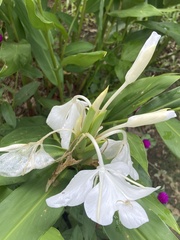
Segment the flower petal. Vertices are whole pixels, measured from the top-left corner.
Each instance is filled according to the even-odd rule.
[[[119,218],[121,222],[126,228],[131,229],[140,227],[140,226],[149,221],[148,217],[145,211],[142,207],[141,205],[134,201],[130,201],[124,202],[119,201],[118,203],[117,201],[117,207],[119,215]]]
[[[111,181],[109,181],[107,173],[103,173],[99,172],[100,181],[87,195],[85,199],[84,206],[86,213],[89,218],[95,222],[104,226],[111,224],[113,220],[113,216],[115,211],[115,204],[118,198],[117,196],[116,198],[116,191],[114,191],[114,187]]]
[[[69,148],[69,144],[71,139],[72,131],[77,124],[77,122],[79,127],[79,122],[82,122],[85,117],[85,111],[87,104],[87,102],[78,100],[76,96],[72,99],[72,100],[61,106],[54,106],[49,114],[46,123],[54,130],[60,130],[59,133],[61,137],[61,144],[63,148],[67,149]],[[81,121],[78,119],[81,118]]]
[[[135,81],[140,75],[144,70],[152,57],[153,54],[160,38],[161,36],[156,33],[157,32],[152,32],[152,33],[143,46],[138,55],[135,61],[130,69],[127,73],[125,77],[125,81],[128,85],[129,84]]]
[[[128,121],[124,124],[124,127],[137,127],[146,125],[153,124],[165,121],[170,119],[176,117],[176,113],[172,110],[163,109],[161,110],[149,113],[141,114],[133,116],[129,118],[128,117]]]
[[[129,145],[127,141],[117,141],[110,139],[109,139],[102,145],[101,150],[102,151],[104,156],[108,159],[112,159],[111,163],[112,165],[108,165],[109,167],[113,167],[113,165],[118,169],[121,168],[120,164],[118,168],[118,164],[114,165],[114,163],[125,163],[128,165],[129,169],[128,173],[127,171],[127,167],[126,166],[126,171],[124,171],[124,175],[126,176],[129,175],[135,180],[139,179],[139,176],[137,172],[133,166],[133,163],[131,159]],[[122,174],[122,171],[121,172]]]
[[[36,150],[38,146],[36,143],[31,143],[27,144],[17,144],[9,146],[9,149],[11,149],[8,153],[2,154],[0,157],[0,175],[3,176],[10,177],[14,177],[24,175],[34,169],[41,169],[55,162],[55,160],[47,153],[45,151],[42,146],[36,153]]]
[[[111,181],[115,184],[117,189],[115,190],[121,192],[125,197],[126,199],[131,200],[136,200],[145,197],[149,195],[153,192],[159,189],[160,187],[153,188],[153,187],[143,187],[133,185],[126,181],[123,177],[124,176],[118,176],[117,174],[111,173],[110,175]]]
[[[92,189],[93,185],[94,178],[97,173],[97,170],[83,170],[79,172],[78,172],[70,182],[67,186],[62,192],[47,199],[46,200],[47,205],[54,208],[58,208],[64,206],[75,206],[79,205],[83,203],[86,196],[91,189]]]

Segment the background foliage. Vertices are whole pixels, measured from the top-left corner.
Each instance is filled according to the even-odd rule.
[[[174,58],[179,50],[180,38],[179,12],[180,8],[178,0],[171,1],[165,0],[154,1],[132,0],[119,1],[115,0],[76,0],[64,1],[56,0],[52,1],[42,0],[0,0],[0,33],[3,37],[0,48],[0,145],[5,146],[15,143],[25,143],[37,140],[50,131],[49,127],[45,124],[46,117],[52,106],[63,103],[76,94],[82,94],[93,100],[108,84],[110,89],[109,96],[124,82],[124,76],[132,64],[145,41],[153,29],[162,35],[161,41],[149,66],[139,80],[127,87],[110,106],[111,110],[106,116],[104,127],[122,122],[129,116],[135,113],[143,113],[165,108],[172,108],[178,112],[180,108],[180,88],[177,82],[179,75],[168,73],[166,68],[161,65],[162,61],[169,61],[169,56],[166,50],[166,46],[173,41],[176,45],[175,51],[171,53]],[[145,205],[151,222],[135,230],[127,230],[115,222],[107,227],[97,226],[86,217],[82,207],[63,209],[50,209],[45,202],[45,198],[62,190],[75,174],[75,170],[67,170],[60,175],[58,185],[45,192],[45,185],[52,172],[54,167],[49,167],[46,169],[32,172],[25,176],[14,178],[0,177],[0,224],[1,228],[0,239],[4,240],[19,239],[29,240],[64,239],[120,239],[149,239],[166,239],[170,240],[177,239],[168,227],[179,232],[177,224],[169,210],[158,202],[156,198],[151,196],[141,202]],[[147,173],[147,156],[139,137],[132,133],[128,135],[132,154],[143,184],[152,185]],[[176,118],[167,122],[156,125],[158,131],[165,143],[176,156],[180,159],[180,152],[177,144],[180,138],[180,123]],[[44,144],[53,157],[61,156],[63,150],[59,148],[56,139],[51,138]],[[85,155],[89,152],[85,150]]]

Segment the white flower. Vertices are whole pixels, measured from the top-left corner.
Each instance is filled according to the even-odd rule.
[[[152,32],[152,33],[143,46],[138,55],[135,61],[130,69],[127,73],[125,77],[125,82],[129,84],[135,81],[140,75],[144,70],[148,64],[150,60],[151,59],[156,47],[161,36],[155,32]]]
[[[90,103],[88,99],[83,96],[80,95],[76,96],[71,100],[63,105],[59,106],[54,106],[50,112],[47,119],[47,124],[54,130],[58,130],[59,128],[59,132],[61,139],[61,145],[64,149],[68,149],[69,147],[70,142],[72,133],[73,130],[76,135],[81,132],[81,130],[86,114],[86,107],[90,105]],[[82,101],[77,98],[81,98],[84,100]]]
[[[114,213],[118,211],[120,220],[123,225],[129,229],[138,227],[147,222],[148,222],[148,217],[145,210],[135,201],[146,196],[158,189],[159,188],[144,187],[138,184],[135,184],[139,186],[131,185],[132,180],[131,180],[126,177],[130,174],[131,168],[127,163],[121,161],[117,159],[109,164],[99,166],[96,170],[83,170],[76,174],[64,190],[60,193],[47,199],[46,198],[47,205],[51,207],[56,208],[67,206],[76,206],[84,203],[84,206],[87,216],[95,222],[104,226],[111,224],[113,220]]]
[[[0,156],[0,176],[13,177],[24,175],[34,169],[42,169],[55,162],[55,160],[44,150],[43,146],[36,143],[30,143],[28,144],[16,144],[5,147],[0,148],[0,152],[7,152]]]
[[[109,139],[102,145],[101,150],[103,155],[106,159],[111,160],[112,160],[112,163],[119,162],[125,162],[129,167],[130,171],[129,175],[135,180],[139,180],[139,176],[137,172],[133,166],[133,163],[131,159],[129,146],[128,142],[124,140],[120,141],[116,141],[111,139]]]
[[[172,110],[163,109],[161,110],[149,113],[141,114],[133,116],[127,119],[129,120],[124,124],[126,128],[127,127],[137,127],[146,125],[153,124],[165,121],[170,119],[176,117],[176,113]]]

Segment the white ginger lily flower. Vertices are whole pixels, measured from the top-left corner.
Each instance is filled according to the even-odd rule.
[[[54,208],[69,206],[76,206],[84,203],[84,206],[87,216],[95,222],[104,226],[111,224],[113,221],[114,212],[118,211],[120,220],[123,225],[129,229],[136,228],[149,221],[146,211],[135,201],[146,196],[147,196],[159,188],[145,187],[135,182],[127,177],[130,173],[132,169],[127,163],[121,161],[121,159],[116,159],[109,164],[104,165],[100,150],[96,142],[93,142],[96,150],[99,161],[99,165],[97,169],[93,170],[83,170],[77,173],[64,190],[60,193],[47,199],[46,200],[47,205]],[[86,135],[92,140],[92,136],[87,133]],[[133,182],[136,186],[129,182]]]
[[[46,152],[41,144],[34,143],[30,143],[28,144],[15,144],[5,147],[0,148],[0,152],[7,152],[0,156],[0,176],[11,177],[15,177],[20,176],[26,174],[32,170],[35,169],[42,169],[54,163],[56,161]]]
[[[166,121],[172,118],[176,117],[176,113],[172,110],[162,109],[157,111],[149,113],[141,114],[133,116],[130,117],[126,123],[125,122],[126,127],[137,127],[146,125],[155,124],[161,122]]]
[[[113,101],[127,86],[128,85],[136,81],[138,77],[139,77],[146,67],[151,59],[153,55],[157,45],[159,41],[161,36],[155,32],[152,32],[152,33],[143,46],[140,51],[136,59],[131,67],[125,76],[125,81],[123,85],[113,94],[105,104],[102,109],[102,110],[106,110],[107,108]]]
[[[151,59],[153,55],[157,45],[159,41],[161,36],[155,32],[152,32],[152,33],[148,39],[146,41],[139,53],[135,61],[130,69],[127,73],[125,77],[125,81],[129,84],[135,81],[140,75],[144,70],[148,64]]]
[[[72,129],[77,136],[80,132],[86,115],[86,108],[90,106],[91,104],[88,99],[81,95],[74,96],[71,100],[63,105],[59,106],[54,106],[48,115],[46,123],[54,130],[56,130],[60,129],[59,132],[61,139],[61,144],[62,148],[67,149],[69,148],[72,133]],[[78,99],[83,99],[83,101]]]
[[[101,151],[104,157],[108,160],[112,160],[111,164],[112,163],[119,162],[124,162],[129,166],[129,170],[130,170],[129,174],[134,180],[138,180],[139,178],[139,176],[137,172],[133,166],[133,163],[131,159],[129,146],[128,142],[124,140],[120,141],[121,140],[117,141],[110,139],[109,139],[102,145],[101,150]],[[125,135],[125,132],[124,133]]]

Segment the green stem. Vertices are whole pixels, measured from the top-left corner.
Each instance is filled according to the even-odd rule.
[[[64,44],[61,54],[61,59],[65,58],[64,57],[65,50],[68,43],[69,37],[72,31],[74,25],[78,17],[80,9],[80,4],[79,4],[75,17],[74,17],[72,22],[69,28],[68,34],[68,38],[67,39],[64,43]]]
[[[50,55],[52,61],[53,67],[55,69],[53,69],[56,76],[58,89],[59,90],[59,94],[61,102],[65,101],[64,100],[63,92],[64,88],[63,83],[63,75],[59,74],[59,69],[61,68],[60,63],[57,63],[57,60],[54,53],[50,39],[49,33],[48,29],[46,32],[43,32],[44,36],[48,46]]]
[[[84,0],[82,9],[81,13],[81,17],[79,22],[79,26],[78,30],[77,39],[80,39],[80,36],[82,28],[85,15],[86,6],[87,0]]]

